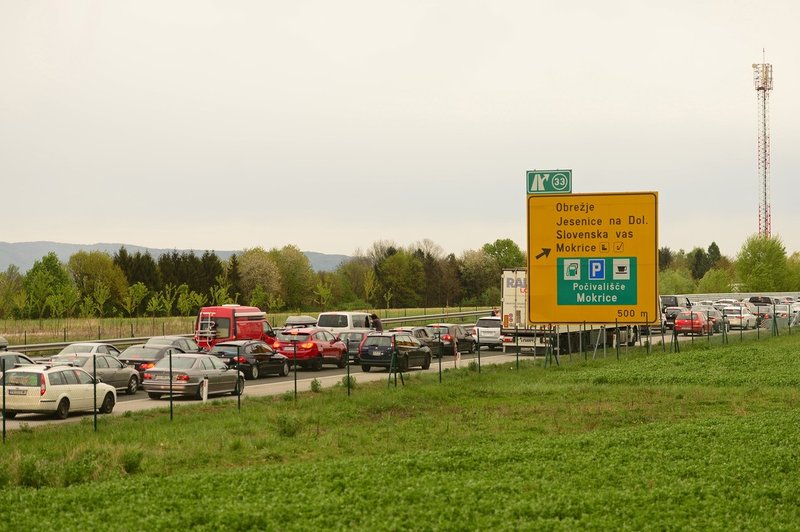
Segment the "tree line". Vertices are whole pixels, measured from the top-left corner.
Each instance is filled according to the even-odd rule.
[[[459,256],[448,254],[436,243],[426,240],[404,247],[389,241],[376,241],[364,252],[357,250],[353,257],[343,262],[332,272],[315,272],[305,254],[293,245],[268,250],[258,247],[244,250],[224,260],[209,250],[199,255],[192,251],[173,251],[155,258],[148,252],[129,253],[124,246],[112,255],[101,251],[78,251],[63,264],[54,252],[48,253],[23,274],[14,264],[0,274],[0,318],[30,319],[122,316],[126,317],[194,315],[201,306],[234,303],[252,305],[271,312],[305,310],[471,306],[499,304],[501,268],[525,266],[526,256],[511,239],[499,239],[476,250],[467,250]]]
[[[244,250],[223,260],[212,251],[202,253],[173,251],[155,258],[147,252],[129,253],[123,246],[113,255],[98,251],[78,251],[63,264],[53,251],[40,259],[23,275],[14,264],[0,274],[0,318],[29,319],[89,317],[193,316],[201,306],[234,303],[253,305],[271,312],[308,310],[475,306],[499,305],[501,269],[526,266],[526,254],[511,239],[499,239],[476,250],[468,250],[459,255],[445,253],[441,246],[428,239],[403,247],[391,241],[378,241],[339,265],[333,272],[315,272],[306,256],[294,245],[266,250],[259,247]],[[716,243],[686,251],[659,248],[659,293],[800,292],[800,253],[789,255],[779,238],[751,237],[746,240],[735,260],[722,255]]]
[[[713,241],[707,248],[696,247],[687,253],[683,250],[674,251],[667,247],[659,248],[659,293],[664,294],[762,292],[800,292],[800,253],[795,252],[788,256],[785,247],[779,237],[763,237],[755,235],[747,239],[734,259],[721,255],[718,245]]]

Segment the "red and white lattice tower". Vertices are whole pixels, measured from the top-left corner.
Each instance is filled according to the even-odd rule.
[[[758,141],[758,166],[759,188],[758,235],[764,237],[771,237],[770,173],[770,145],[768,105],[769,101],[769,92],[773,87],[772,64],[752,64],[754,71],[754,83],[757,94],[759,114]]]

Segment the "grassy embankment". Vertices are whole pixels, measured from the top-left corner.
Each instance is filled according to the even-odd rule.
[[[177,409],[173,423],[163,409],[101,420],[98,434],[92,432],[91,417],[80,423],[13,432],[0,451],[0,505],[6,530],[35,525],[62,530],[113,529],[359,529],[649,529],[797,529],[800,523],[800,334],[714,347],[698,343],[674,354],[632,352],[618,362],[615,357],[585,363],[580,356],[549,369],[525,360],[518,372],[512,365],[446,372],[440,385],[435,374],[413,375],[404,387],[387,389],[385,382],[359,386],[349,400],[341,387],[303,395],[296,406],[288,397],[246,398],[240,413],[235,402],[217,400]]]

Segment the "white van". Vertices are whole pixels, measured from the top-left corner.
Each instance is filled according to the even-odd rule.
[[[324,312],[319,314],[317,321],[317,327],[328,330],[334,334],[344,331],[365,331],[376,330],[370,314],[365,312]]]

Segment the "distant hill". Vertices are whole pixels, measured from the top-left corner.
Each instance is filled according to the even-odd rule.
[[[36,242],[24,242],[16,243],[0,242],[0,271],[4,271],[12,264],[17,266],[23,274],[32,267],[35,261],[40,259],[53,250],[62,262],[68,261],[69,257],[79,251],[104,251],[113,256],[123,245],[129,253],[144,252],[148,251],[156,261],[163,253],[171,253],[173,249],[148,248],[134,245],[117,243],[100,243],[88,245],[40,241]],[[351,258],[347,255],[327,254],[309,251],[303,251],[309,260],[312,267],[315,271],[333,271],[345,260]],[[225,261],[233,254],[241,251],[227,251],[213,250],[215,254]],[[203,254],[206,250],[194,250],[198,256]],[[179,249],[178,252],[191,251]]]

